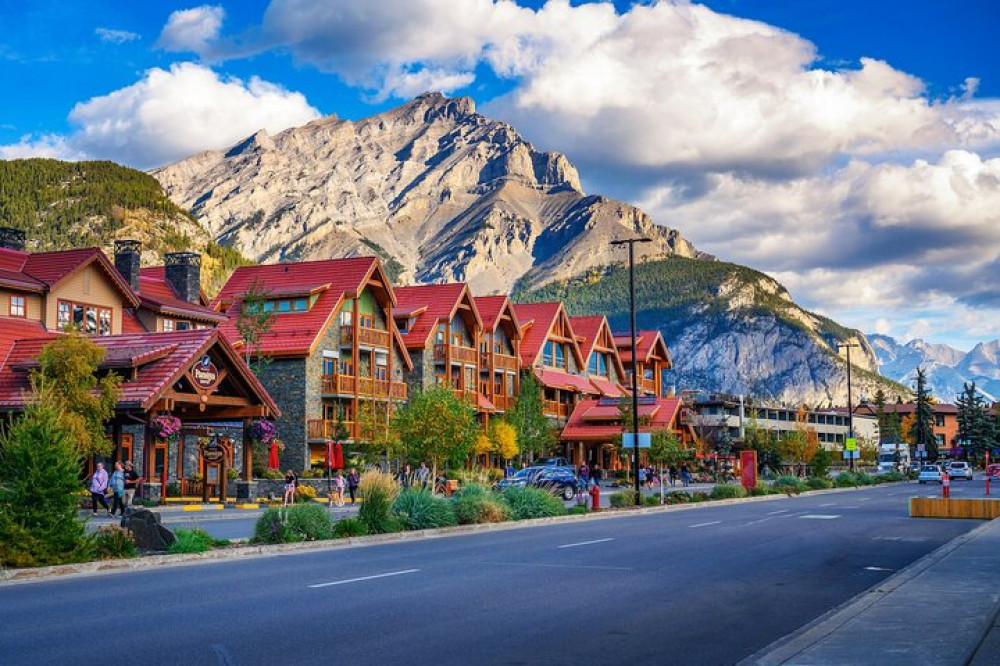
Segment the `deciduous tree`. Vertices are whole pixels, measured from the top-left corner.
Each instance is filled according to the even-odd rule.
[[[392,420],[393,427],[410,460],[431,460],[435,475],[439,465],[446,462],[458,466],[468,456],[478,430],[473,409],[446,387],[434,387],[411,394],[408,404],[397,410]]]

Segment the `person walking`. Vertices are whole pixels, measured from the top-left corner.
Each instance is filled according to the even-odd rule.
[[[286,507],[290,504],[294,504],[297,484],[297,478],[291,470],[287,470],[284,481],[285,483],[284,488],[283,507]]]
[[[413,476],[410,466],[407,464],[397,475],[397,479],[399,482],[402,490],[406,490],[410,487]]]
[[[92,516],[97,517],[97,506],[99,502],[110,517],[110,510],[105,496],[108,486],[109,478],[102,462],[97,462],[95,471],[91,480],[90,489],[92,504]]]
[[[590,470],[587,464],[583,462],[579,469],[579,476],[580,486],[585,489],[589,489],[589,484]]]
[[[124,468],[121,462],[114,463],[114,471],[109,480],[109,486],[113,494],[112,506],[109,515],[114,516],[117,510],[123,517],[125,506],[123,502],[125,487],[125,481]]]
[[[139,484],[140,478],[133,468],[132,462],[126,461],[124,468],[124,505],[126,508],[132,505]]]
[[[346,484],[342,471],[338,470],[336,477],[334,478],[335,496],[335,505],[339,507],[344,507],[344,495]]]
[[[350,496],[352,505],[356,504],[356,495],[360,481],[360,476],[355,468],[351,468],[346,478],[348,492]]]
[[[675,486],[678,475],[677,466],[671,465],[669,469],[670,483],[671,486]]]
[[[430,479],[430,471],[425,462],[422,461],[416,473],[416,481],[420,483],[421,489],[426,490]]]
[[[690,471],[686,463],[682,463],[680,469],[681,478],[683,487],[688,487],[691,481],[691,476]]]
[[[638,479],[640,487],[645,487],[646,483],[646,477],[647,475],[645,467],[640,466],[638,469]]]

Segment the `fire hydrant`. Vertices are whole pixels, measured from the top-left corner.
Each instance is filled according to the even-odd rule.
[[[950,498],[950,478],[947,472],[945,470],[942,474],[942,486],[943,498],[948,499]]]
[[[598,483],[595,483],[589,492],[591,497],[591,501],[592,511],[598,511],[600,507],[600,487]]]

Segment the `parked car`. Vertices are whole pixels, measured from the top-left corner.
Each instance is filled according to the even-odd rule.
[[[565,457],[547,457],[545,458],[541,458],[535,461],[534,466],[549,467],[573,467]]]
[[[954,461],[949,463],[945,468],[950,478],[954,479],[963,478],[970,481],[973,480],[973,468],[966,462]]]
[[[924,465],[921,469],[918,476],[918,483],[923,484],[929,482],[933,482],[942,483],[942,469],[936,465]]]
[[[552,466],[540,467],[536,466],[520,470],[511,477],[495,483],[494,488],[501,491],[510,487],[522,487],[530,485],[535,487],[544,489],[561,496],[566,500],[572,499],[577,492],[578,480],[573,470],[566,467],[556,467]]]
[[[494,489],[502,490],[509,487],[522,487],[527,485],[533,481],[534,477],[540,473],[543,468],[539,467],[528,467],[517,471],[510,477],[501,480],[494,485]]]
[[[988,466],[987,471],[987,475],[993,478],[1000,479],[1000,463],[993,463]]]
[[[914,460],[909,466],[909,471],[915,474],[919,472],[922,466],[920,462]]]

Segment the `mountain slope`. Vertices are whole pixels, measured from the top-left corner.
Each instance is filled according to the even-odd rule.
[[[110,162],[66,162],[49,159],[20,159],[0,162],[0,219],[3,225],[25,230],[28,250],[49,250],[98,245],[111,255],[115,239],[131,238],[143,241],[143,264],[159,263],[164,252],[192,250],[202,252],[203,280],[206,291],[214,293],[237,265],[246,264],[246,259],[233,250],[215,244],[202,226],[187,212],[169,200],[158,182],[148,174]]]
[[[735,264],[672,258],[639,264],[636,268],[636,301],[638,326],[661,330],[676,366],[666,380],[680,388],[739,393],[796,404],[804,401],[812,405],[847,404],[846,363],[837,353],[836,343],[850,341],[862,345],[852,353],[854,401],[882,387],[892,398],[909,396],[907,388],[877,375],[875,354],[864,335],[797,306],[783,287],[767,275]],[[578,279],[555,282],[520,294],[523,299],[536,301],[563,299],[573,315],[606,314],[616,330],[628,330],[628,268],[612,266]]]
[[[975,381],[980,392],[989,400],[996,400],[1000,395],[1000,340],[978,344],[972,351],[966,353],[945,345],[929,344],[918,338],[903,344],[888,336],[872,334],[869,338],[875,351],[883,375],[911,386],[915,379],[917,366],[925,369],[931,393],[940,400],[953,402],[962,391],[964,383]]]
[[[631,205],[583,193],[576,170],[562,154],[537,151],[510,126],[475,113],[473,100],[426,93],[401,107],[355,122],[329,117],[271,136],[261,131],[228,150],[205,152],[153,172],[173,201],[190,210],[220,243],[234,246],[258,261],[282,261],[376,253],[405,281],[465,280],[480,294],[507,292],[519,278],[533,284],[569,277],[616,260],[607,241],[642,233],[655,241],[637,250],[645,257],[698,256],[697,252],[678,232],[654,224],[650,217]]]

